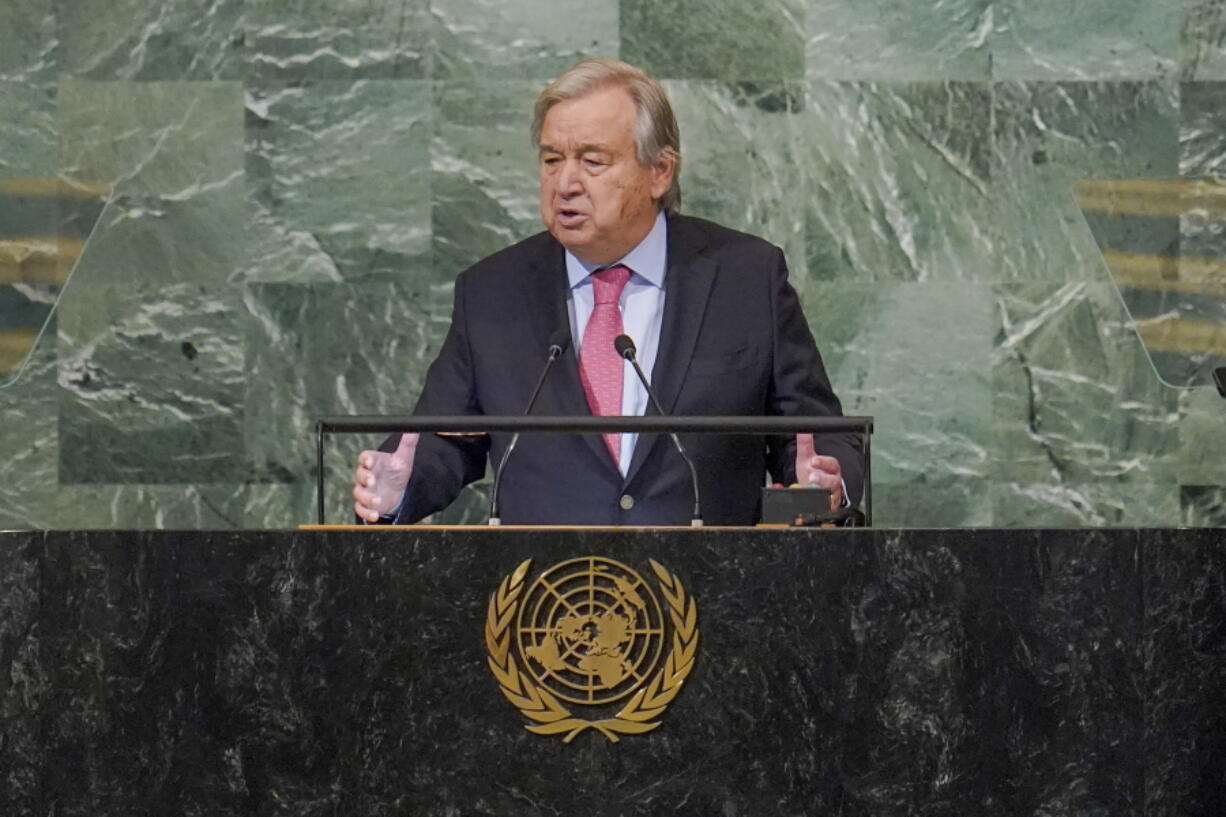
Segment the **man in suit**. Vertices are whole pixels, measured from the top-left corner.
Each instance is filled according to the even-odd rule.
[[[673,414],[761,416],[838,416],[841,411],[800,308],[781,251],[763,240],[678,214],[680,151],[677,125],[663,88],[637,69],[614,60],[584,60],[546,87],[537,100],[533,132],[539,151],[541,233],[479,262],[458,277],[451,328],[428,374],[415,413],[433,415],[515,415],[524,411],[551,338],[564,328],[572,340],[543,387],[534,414],[644,414],[649,403],[635,375],[611,346],[615,334],[630,334],[665,410]],[[689,471],[666,436],[612,435],[525,435],[508,464],[500,498],[503,522],[523,524],[686,524],[692,503]],[[736,435],[695,435],[686,441],[696,465],[708,524],[751,524],[759,516],[759,496],[767,471],[778,481],[815,484],[830,490],[832,507],[858,500],[863,464],[855,435],[766,439]],[[365,521],[413,522],[448,505],[466,484],[483,476],[487,456],[498,462],[509,440],[505,435],[463,439],[405,434],[359,456],[354,479],[355,513]]]

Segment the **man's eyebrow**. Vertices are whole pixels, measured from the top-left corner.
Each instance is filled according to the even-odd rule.
[[[597,152],[608,153],[612,152],[609,146],[596,143],[590,143],[577,146],[576,154]],[[564,154],[565,151],[545,143],[539,143],[539,153],[553,153]]]

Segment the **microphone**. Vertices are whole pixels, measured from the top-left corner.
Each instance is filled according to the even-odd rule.
[[[557,329],[550,335],[547,351],[547,360],[523,414],[526,416],[530,414],[550,370],[555,362],[570,347],[570,333],[564,329]],[[518,441],[520,433],[515,431],[495,470],[491,493],[488,526],[497,526],[501,524],[498,503],[498,499],[502,473]]]
[[[636,348],[632,339],[627,334],[620,334],[614,340],[614,346],[619,356],[630,362],[644,387],[653,406],[661,417],[667,417],[666,413],[659,402],[636,358]],[[694,465],[675,432],[668,432],[673,444],[688,467],[691,474],[694,498],[691,527],[702,527],[703,523],[700,506],[698,479]]]

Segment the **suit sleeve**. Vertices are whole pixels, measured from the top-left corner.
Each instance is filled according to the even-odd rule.
[[[767,409],[772,415],[834,417],[842,416],[841,404],[832,387],[794,289],[789,282],[786,261],[781,250],[772,247],[775,256],[770,280],[773,315],[773,374]],[[864,466],[860,436],[853,433],[815,435],[815,447],[818,453],[839,459],[851,504],[858,505],[862,494]],[[791,437],[770,437],[767,448],[767,466],[774,480],[791,485],[795,480],[795,438]]]
[[[423,433],[418,445],[412,474],[395,521],[399,524],[410,524],[447,507],[465,486],[484,476],[489,437],[463,438],[446,438],[430,433]],[[413,413],[418,416],[457,416],[483,413],[476,395],[472,350],[468,340],[465,305],[466,275],[461,274],[456,281],[451,324],[438,355],[427,371],[425,383]]]

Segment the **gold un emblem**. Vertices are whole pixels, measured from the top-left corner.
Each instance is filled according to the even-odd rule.
[[[526,560],[507,576],[490,599],[485,629],[488,663],[505,697],[531,721],[525,728],[538,734],[563,734],[566,743],[590,727],[616,743],[619,734],[643,734],[661,725],[658,719],[680,690],[693,665],[698,639],[696,606],[679,581],[655,560],[648,560],[664,603],[663,608],[653,587],[627,565],[600,557],[587,557],[560,562],[544,572],[523,592],[531,560]],[[581,708],[596,718],[579,717],[571,708]]]

